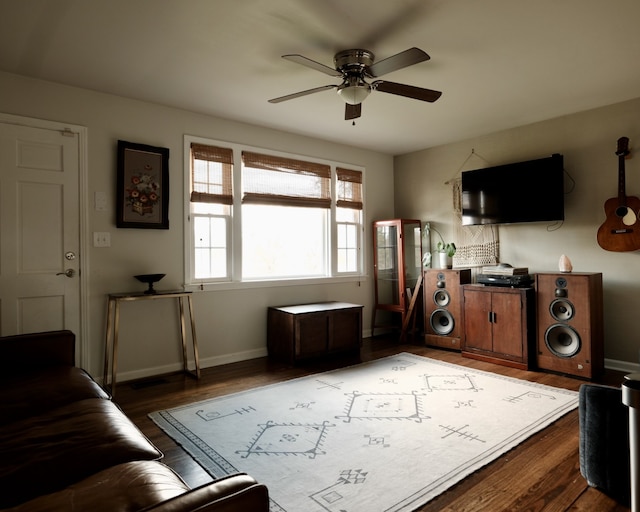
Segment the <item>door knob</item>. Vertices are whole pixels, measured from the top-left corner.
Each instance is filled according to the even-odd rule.
[[[58,275],[65,275],[65,276],[70,278],[74,277],[76,272],[75,271],[74,269],[67,269],[66,271],[55,274]]]

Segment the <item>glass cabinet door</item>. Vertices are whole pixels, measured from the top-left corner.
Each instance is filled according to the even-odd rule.
[[[400,305],[399,286],[399,275],[398,226],[394,225],[378,225],[375,230],[375,235],[377,274],[376,288],[377,292],[377,304]]]
[[[376,305],[399,311],[406,310],[406,288],[414,288],[422,271],[421,222],[417,220],[396,219],[387,221],[377,221],[374,225]]]
[[[410,301],[410,296],[407,292],[407,288],[414,289],[422,271],[422,239],[421,224],[420,220],[397,219],[373,222],[375,300],[375,305],[372,317],[372,335],[377,324],[395,328],[397,324],[396,314],[400,314],[401,326],[407,312]],[[385,323],[376,324],[376,310],[382,310]]]
[[[422,271],[421,224],[418,222],[410,221],[404,225],[402,242],[404,255],[405,287],[414,288]]]

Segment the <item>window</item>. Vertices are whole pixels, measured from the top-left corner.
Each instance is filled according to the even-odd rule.
[[[357,272],[359,268],[359,257],[360,237],[362,222],[363,197],[362,192],[362,172],[341,168],[336,168],[337,182],[336,222],[337,226],[337,260],[338,272]]]
[[[190,189],[191,221],[193,225],[193,279],[226,279],[230,277],[230,261],[228,248],[230,243],[231,207],[233,200],[232,189],[233,155],[231,149],[192,143],[190,149],[191,185]]]
[[[225,144],[185,136],[185,152],[189,154],[190,174],[188,186],[189,195],[187,264],[189,284],[199,284],[220,281],[228,282],[337,277],[362,274],[363,202],[363,170],[344,168],[331,162],[313,161],[292,155],[275,154],[234,144]]]

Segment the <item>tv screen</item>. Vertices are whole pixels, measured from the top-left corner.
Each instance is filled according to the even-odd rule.
[[[555,154],[551,157],[462,172],[462,225],[502,224],[536,222],[551,222],[564,220],[564,178],[563,155]]]

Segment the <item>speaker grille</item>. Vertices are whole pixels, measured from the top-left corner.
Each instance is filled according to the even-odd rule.
[[[430,325],[432,329],[436,334],[441,335],[448,335],[453,331],[455,326],[455,322],[454,318],[448,310],[442,309],[434,310],[430,317]]]
[[[551,315],[556,321],[563,322],[569,321],[574,315],[575,310],[573,304],[569,301],[565,299],[557,299],[552,301],[549,307],[550,313]]]
[[[445,290],[436,290],[433,295],[433,299],[435,304],[439,307],[444,307],[448,306],[451,300],[450,294]]]
[[[547,347],[555,356],[565,358],[573,357],[581,350],[581,340],[579,335],[571,326],[562,324],[553,324],[545,331],[545,343]]]

